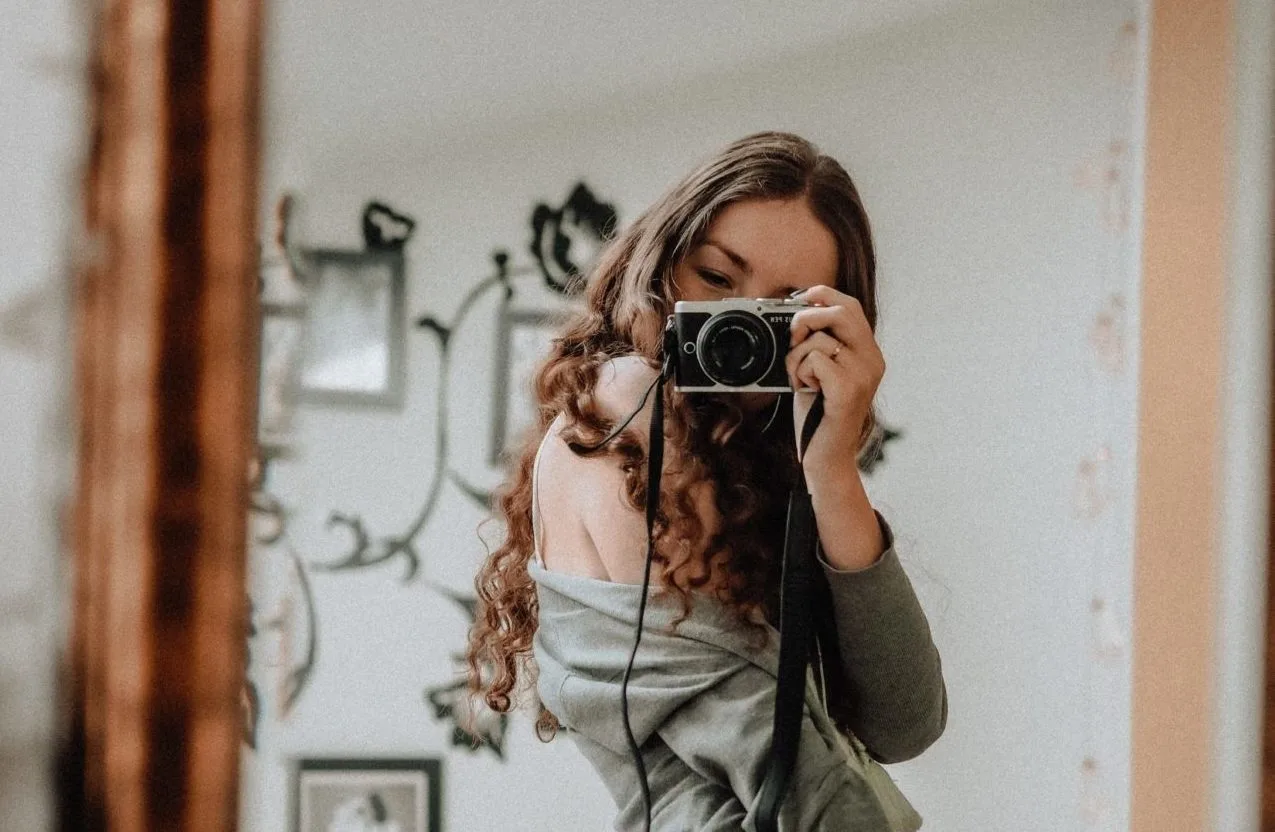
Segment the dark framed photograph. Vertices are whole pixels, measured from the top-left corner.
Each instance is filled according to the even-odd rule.
[[[441,763],[439,759],[311,759],[300,759],[295,764],[294,832],[441,832]]]
[[[297,387],[299,400],[311,403],[387,407],[400,407],[403,401],[405,362],[405,279],[404,258],[401,250],[354,251],[314,249],[304,251],[298,259],[303,264],[307,298],[307,311],[303,357]]]
[[[491,465],[501,465],[507,449],[515,447],[517,438],[535,422],[536,406],[531,386],[535,370],[549,353],[561,319],[560,314],[548,310],[511,308],[507,302],[500,307],[496,335],[490,452]]]

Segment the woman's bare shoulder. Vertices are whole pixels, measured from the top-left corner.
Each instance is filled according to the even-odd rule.
[[[644,517],[625,497],[627,477],[618,458],[610,455],[577,455],[568,446],[562,433],[568,426],[567,416],[561,414],[549,427],[550,434],[541,453],[541,503],[553,541],[552,527],[559,530],[559,541],[573,541],[577,553],[572,560],[558,563],[561,568],[593,574],[598,566],[608,580],[624,583],[640,583],[644,564],[646,531]],[[593,395],[601,417],[613,423],[624,419],[634,412],[659,372],[638,355],[613,358],[601,368]],[[645,439],[648,427],[650,400],[629,425]],[[553,552],[545,559],[553,569]]]
[[[614,456],[580,456],[571,450],[555,423],[541,451],[539,486],[539,498],[544,548],[541,553],[548,568],[624,583],[640,583],[644,562],[646,529],[643,516],[625,497],[627,476]]]
[[[648,417],[652,403],[649,397],[643,400],[656,378],[658,372],[641,356],[627,355],[610,359],[600,367],[595,385],[590,393],[596,415],[612,425],[631,416],[640,404]],[[591,464],[597,460],[606,460],[605,456],[582,455],[568,452],[568,440],[571,436],[573,424],[570,414],[564,410],[549,424],[540,456],[551,456],[565,460],[574,456],[581,465]],[[629,426],[640,429],[644,438],[648,425],[635,417]]]
[[[604,418],[613,421],[627,418],[639,405],[657,377],[658,369],[650,364],[643,356],[627,355],[611,359],[600,368],[594,391],[594,400]],[[639,430],[644,437],[648,427],[645,421],[636,417],[631,425]],[[643,406],[643,413],[649,415],[651,403],[649,397]]]

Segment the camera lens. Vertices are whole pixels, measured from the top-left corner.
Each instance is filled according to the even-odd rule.
[[[709,320],[700,332],[698,347],[699,360],[704,371],[715,383],[728,386],[744,386],[756,383],[766,375],[774,359],[775,347],[772,333],[767,325],[757,316],[744,312],[733,310],[718,314]]]

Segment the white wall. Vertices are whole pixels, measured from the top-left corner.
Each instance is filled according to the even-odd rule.
[[[73,227],[84,121],[83,90],[78,81],[83,32],[73,2],[38,3],[0,2],[0,124],[4,125],[0,170],[0,249],[5,256],[0,273],[0,466],[5,481],[0,490],[0,713],[0,816],[6,829],[40,830],[51,825],[50,763],[56,698],[53,687],[55,646],[65,615],[54,504],[66,494],[69,428],[64,397],[69,388],[67,326],[62,315],[69,235]]]
[[[378,67],[345,61],[340,32],[328,32],[333,56],[280,48],[290,63],[269,62],[264,205],[288,188],[302,199],[298,233],[308,244],[359,247],[358,212],[365,198],[378,197],[421,221],[409,249],[409,314],[450,318],[465,291],[490,272],[489,251],[502,246],[524,263],[529,209],[538,200],[557,201],[581,177],[629,219],[698,159],[725,142],[757,129],[782,128],[804,133],[847,164],[864,194],[879,242],[882,322],[878,335],[890,366],[878,398],[885,419],[905,432],[868,488],[898,532],[902,557],[922,597],[943,656],[952,712],[946,735],[921,759],[891,768],[931,828],[964,832],[1125,828],[1128,814],[1129,617],[1137,314],[1135,229],[1139,140],[1134,130],[1139,36],[1134,2],[1052,2],[972,4],[932,17],[626,97],[501,123],[496,113],[468,135],[437,128],[427,111],[387,105],[381,121],[333,121],[323,109],[298,109],[281,80],[327,70],[334,99]],[[566,740],[540,745],[524,717],[511,728],[507,762],[448,747],[448,737],[421,701],[422,688],[446,679],[466,635],[464,618],[425,582],[467,591],[484,552],[473,531],[482,514],[451,487],[419,540],[423,574],[404,586],[401,560],[356,574],[311,573],[320,623],[320,653],[314,681],[286,721],[268,701],[259,751],[246,757],[245,829],[286,829],[289,757],[306,755],[445,756],[445,828],[453,830],[604,828],[613,814],[610,800]],[[318,563],[341,552],[346,538],[323,527],[332,509],[361,514],[374,534],[401,534],[419,509],[432,467],[438,354],[432,339],[414,330],[408,336],[408,403],[402,414],[310,408],[301,413],[297,459],[276,465],[272,487],[292,510],[289,531],[303,557]],[[475,310],[456,350],[470,358],[452,378],[452,465],[483,485],[500,475],[485,466],[492,335],[489,302]],[[1098,316],[1114,309],[1127,354],[1119,372],[1105,369],[1091,338]],[[272,38],[286,45],[304,16],[277,4]],[[1113,223],[1104,201],[1129,187],[1129,223]],[[1090,517],[1076,507],[1089,481],[1101,492],[1103,508]],[[269,565],[258,562],[258,593],[270,593]]]

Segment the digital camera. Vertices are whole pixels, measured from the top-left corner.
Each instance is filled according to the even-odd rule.
[[[788,392],[792,390],[784,364],[790,341],[790,325],[793,314],[810,306],[794,300],[732,298],[714,301],[676,301],[669,329],[668,349],[674,350],[675,388],[687,392]]]

